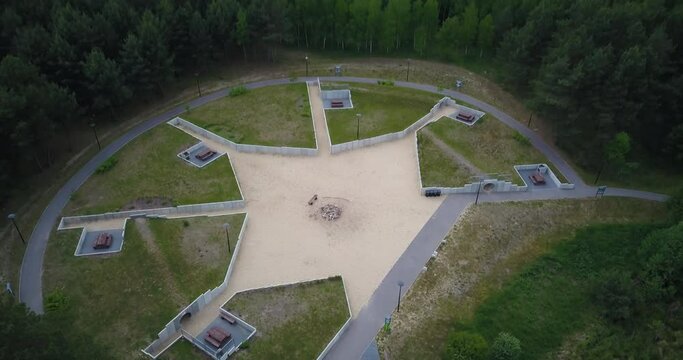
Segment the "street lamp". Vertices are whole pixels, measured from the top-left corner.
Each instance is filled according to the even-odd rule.
[[[202,96],[201,91],[199,80],[198,75],[199,77],[199,73],[195,73],[195,75],[197,87],[199,97],[201,97]]]
[[[397,306],[397,312],[400,312],[400,303],[402,291],[402,287],[404,286],[404,282],[399,280],[397,284],[399,287],[398,299]]]
[[[407,59],[407,67],[406,82],[410,81],[409,80],[410,68],[410,59]]]
[[[483,181],[483,178],[481,179],[480,180],[477,192],[475,201],[475,205],[479,204],[478,203],[478,200],[479,196]]]
[[[309,67],[309,58],[306,54],[305,58],[306,72],[306,77],[308,77],[309,73],[308,69]]]
[[[7,217],[13,224],[18,233],[23,244],[26,245],[25,239],[24,238],[16,223],[15,218],[16,220],[16,214],[12,213],[7,216]]]
[[[90,123],[90,126],[93,130],[94,134],[98,147],[99,150],[101,150],[101,146],[96,129],[96,126],[94,122]]]
[[[359,113],[356,114],[357,120],[357,140],[359,140],[359,129],[360,119],[362,115]]]
[[[231,255],[231,247],[230,243],[229,230],[230,226],[228,223],[224,223],[223,226],[223,227],[225,230],[228,247],[229,252]]]
[[[532,113],[530,113],[528,121],[528,125],[526,126],[530,127],[531,122],[532,118]]]

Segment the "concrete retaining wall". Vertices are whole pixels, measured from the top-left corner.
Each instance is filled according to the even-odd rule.
[[[277,147],[271,146],[255,145],[239,144],[226,139],[183,119],[179,117],[176,117],[167,122],[168,124],[191,134],[196,134],[213,141],[229,147],[237,151],[247,153],[256,153],[273,154],[289,156],[315,156],[318,152],[318,148]]]
[[[402,131],[391,133],[369,138],[357,140],[339,144],[331,145],[331,153],[334,154],[374,145],[385,142],[397,140],[414,133],[415,132],[429,123],[435,120],[434,117],[435,113],[443,106],[445,106],[451,102],[456,103],[451,98],[445,97],[435,104],[427,115],[418,120]]]
[[[83,227],[87,223],[91,222],[115,220],[120,220],[135,217],[147,216],[148,217],[180,217],[219,211],[243,209],[245,206],[245,200],[227,201],[201,204],[185,205],[174,207],[135,210],[116,212],[112,212],[101,214],[63,217],[59,223],[58,230]]]

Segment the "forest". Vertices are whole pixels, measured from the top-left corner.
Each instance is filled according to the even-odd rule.
[[[670,168],[683,167],[683,118],[681,114],[683,81],[683,34],[683,3],[672,0],[597,1],[593,0],[199,0],[5,0],[0,19],[0,167],[0,185],[5,189],[0,198],[9,196],[13,186],[53,165],[55,154],[70,150],[69,136],[73,128],[86,126],[95,118],[116,121],[115,110],[164,92],[164,85],[207,64],[234,57],[246,61],[272,61],[275,49],[290,48],[384,56],[409,56],[448,61],[466,56],[496,69],[497,79],[553,125],[559,147],[570,151],[576,163],[594,171],[608,164],[615,171],[627,171],[632,164],[624,155],[630,150],[645,159],[656,159],[659,166]]]

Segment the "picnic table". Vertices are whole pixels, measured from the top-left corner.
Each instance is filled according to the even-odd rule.
[[[225,341],[226,341],[231,337],[230,333],[218,327],[213,327],[208,330],[206,335],[205,335],[204,339],[216,348],[220,348]]]
[[[111,234],[107,233],[103,233],[99,234],[93,246],[93,249],[105,249],[111,247],[113,241],[113,237]]]

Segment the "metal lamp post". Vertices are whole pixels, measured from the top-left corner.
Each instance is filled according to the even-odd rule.
[[[309,58],[306,54],[305,58],[306,72],[306,77],[308,77],[309,73],[308,69],[309,67]]]
[[[199,77],[199,73],[195,73],[196,82],[198,91],[199,98],[200,97],[202,96],[201,91],[199,80],[198,75]]]
[[[93,130],[96,141],[98,146],[98,150],[101,150],[101,146],[96,129],[96,126],[94,122],[93,122],[89,124],[91,125],[90,126]]]
[[[359,113],[356,114],[357,120],[357,140],[359,140],[359,129],[360,119],[362,115]]]
[[[407,67],[406,82],[410,81],[409,80],[410,70],[410,61],[412,60],[408,59],[407,60]]]
[[[397,285],[399,286],[398,300],[397,303],[397,312],[400,312],[400,303],[402,291],[402,287],[404,286],[404,282],[402,281],[398,281]]]
[[[478,200],[479,196],[483,181],[483,179],[481,179],[479,183],[478,189],[477,192],[475,201],[475,205],[479,204],[478,203]]]
[[[227,223],[223,224],[223,226],[225,230],[228,247],[229,252],[231,255],[231,247],[230,242],[229,231],[230,225]]]
[[[26,245],[25,239],[24,238],[19,228],[16,223],[15,218],[16,220],[16,214],[12,213],[7,216],[7,217],[13,224],[17,232],[18,233],[23,244]]]

